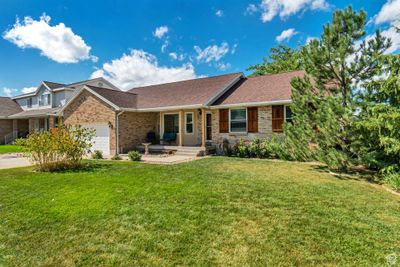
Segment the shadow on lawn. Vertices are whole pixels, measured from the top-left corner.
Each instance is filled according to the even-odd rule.
[[[315,165],[311,167],[316,171],[324,173],[328,173],[332,175],[336,178],[342,180],[348,180],[365,181],[376,184],[380,184],[379,180],[376,175],[376,172],[366,169],[362,167],[355,167],[351,169],[346,172],[334,172],[330,170],[327,166],[321,165]]]
[[[52,173],[89,173],[107,170],[111,167],[111,164],[109,164],[102,162],[95,162],[89,161],[91,162],[84,162],[80,165],[76,167],[72,168],[68,168],[67,166],[55,169],[56,170],[49,171],[47,172]]]

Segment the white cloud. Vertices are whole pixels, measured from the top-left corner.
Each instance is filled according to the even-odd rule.
[[[167,48],[169,44],[169,42],[170,41],[166,40],[161,47],[161,52],[164,53],[165,53]]]
[[[87,45],[81,37],[73,32],[71,28],[67,27],[62,23],[52,26],[49,24],[52,17],[43,14],[39,20],[35,20],[28,16],[22,22],[18,19],[11,29],[4,32],[3,38],[13,43],[21,48],[32,48],[39,49],[44,56],[59,63],[76,63],[83,60],[91,59],[96,62],[97,57],[91,56],[90,53],[91,47]]]
[[[252,15],[258,11],[259,10],[257,6],[254,4],[249,4],[246,9],[245,14],[246,15]]]
[[[238,44],[234,44],[231,50],[231,54],[235,54],[237,49]]]
[[[389,28],[388,29],[381,32],[383,36],[384,36],[391,39],[392,45],[386,50],[386,54],[390,54],[392,53],[400,50],[400,32],[399,34],[394,26],[396,26],[396,24]],[[398,27],[400,26],[400,22],[397,26]],[[370,36],[366,39],[371,38],[371,36]]]
[[[217,10],[215,14],[217,17],[222,17],[224,14],[222,10]]]
[[[110,62],[103,64],[102,68],[92,73],[91,78],[104,77],[123,89],[129,89],[135,87],[147,85],[171,82],[196,78],[195,70],[192,64],[188,63],[181,66],[175,67],[160,66],[156,57],[142,50],[138,50],[132,49],[129,54],[123,54],[121,58],[115,59]]]
[[[268,22],[278,15],[283,19],[290,16],[295,14],[301,11],[312,10],[326,10],[329,8],[329,4],[324,0],[262,0],[260,5],[261,11],[261,20],[264,22]],[[250,9],[255,11],[254,6]]]
[[[10,88],[6,87],[3,87],[3,94],[8,97],[11,97],[19,90]]]
[[[179,54],[175,52],[170,52],[172,53],[169,53],[170,58],[173,60],[183,61],[186,57],[186,55],[184,54]]]
[[[282,33],[276,37],[276,41],[281,42],[285,40],[289,41],[291,38],[293,36],[299,33],[297,32],[296,32],[294,28],[289,28],[289,29],[282,31]]]
[[[167,26],[159,26],[161,27],[157,27],[153,33],[153,36],[160,39],[167,33],[168,33],[169,29]]]
[[[37,87],[23,87],[25,88],[21,89],[21,92],[24,94],[30,93],[36,91]]]
[[[308,36],[306,40],[306,44],[310,43],[312,40],[317,40],[320,38],[312,36]]]
[[[194,46],[194,48],[197,53],[196,60],[199,62],[203,62],[208,63],[212,61],[218,61],[223,57],[229,52],[229,48],[228,43],[224,42],[220,45],[221,46],[215,45],[209,46],[203,49],[202,49],[198,46]]]
[[[224,71],[230,68],[231,66],[231,64],[229,63],[218,62],[217,64],[216,62],[216,66],[218,70],[223,71]]]
[[[375,17],[375,23],[380,24],[388,22],[399,21],[400,21],[400,0],[388,0],[382,7],[378,14]]]

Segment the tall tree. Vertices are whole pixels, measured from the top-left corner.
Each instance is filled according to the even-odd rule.
[[[381,67],[382,73],[378,76],[365,84],[364,89],[358,92],[358,100],[360,107],[359,112],[354,123],[354,134],[356,138],[354,145],[355,152],[361,157],[363,163],[369,166],[377,169],[384,173],[400,172],[400,55],[386,55],[382,61]]]
[[[302,59],[300,49],[293,49],[289,47],[283,45],[279,45],[279,46],[275,48],[271,48],[270,51],[269,59],[264,58],[262,63],[250,66],[247,70],[255,71],[250,76],[258,76],[267,74],[271,74],[284,72],[297,70],[301,69]]]
[[[356,12],[350,6],[345,9],[335,11],[331,23],[324,26],[320,40],[314,40],[302,49],[302,65],[307,73],[305,78],[297,78],[292,82],[293,94],[294,126],[287,126],[287,132],[288,138],[302,138],[304,142],[310,141],[316,144],[314,153],[317,158],[334,168],[346,170],[352,157],[349,147],[352,139],[349,129],[355,113],[355,108],[353,99],[355,90],[380,72],[379,60],[390,44],[378,31],[372,39],[365,40],[366,35],[365,28],[367,15],[364,11]],[[308,123],[307,130],[304,125],[299,127],[299,123]],[[303,99],[310,99],[310,103],[305,103]]]

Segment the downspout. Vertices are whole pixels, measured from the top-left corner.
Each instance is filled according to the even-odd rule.
[[[123,111],[118,112],[120,113],[116,113],[116,155],[118,155],[120,151],[118,150],[120,150],[119,143],[119,116],[123,114],[125,112]]]

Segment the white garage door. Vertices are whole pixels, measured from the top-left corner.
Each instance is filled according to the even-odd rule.
[[[94,129],[95,131],[95,136],[93,140],[93,145],[91,149],[91,151],[98,150],[103,152],[103,155],[110,155],[110,145],[109,128],[107,124],[90,124],[86,125],[82,125],[87,128]]]

